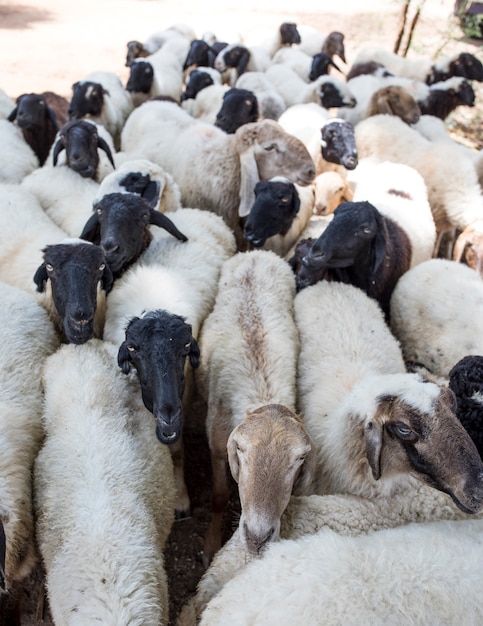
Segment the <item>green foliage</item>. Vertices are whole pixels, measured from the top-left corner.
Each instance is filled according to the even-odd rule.
[[[466,37],[478,39],[483,39],[483,14],[477,14],[467,13],[467,12],[472,2],[462,2],[458,11],[459,22],[462,30]]]

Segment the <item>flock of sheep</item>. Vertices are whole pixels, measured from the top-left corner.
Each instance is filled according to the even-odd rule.
[[[473,81],[483,81],[483,64],[468,52],[439,60],[406,59],[380,49],[364,47],[347,66],[342,32],[324,33],[285,21],[270,40],[256,46],[219,41],[213,33],[199,34],[183,23],[127,45],[128,84],[110,72],[96,71],[77,80],[70,101],[51,92],[11,97],[0,91],[0,300],[0,330],[5,362],[0,371],[0,585],[5,597],[20,586],[41,558],[50,610],[56,626],[168,624],[170,584],[163,553],[174,521],[190,515],[191,503],[184,476],[184,456],[183,427],[196,388],[207,406],[206,429],[212,464],[212,512],[202,554],[206,570],[196,591],[176,618],[177,626],[241,624],[473,624],[482,623],[483,525],[483,321],[483,154],[453,141],[443,121],[456,107],[474,105]],[[238,487],[242,515],[231,539],[222,546],[222,520],[230,495],[230,472]]]

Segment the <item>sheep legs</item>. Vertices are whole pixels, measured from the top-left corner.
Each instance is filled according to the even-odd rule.
[[[173,462],[176,493],[175,516],[177,521],[191,516],[190,507],[190,500],[184,478],[184,449],[182,435],[177,442],[169,446]]]
[[[211,504],[212,514],[211,521],[205,536],[203,555],[203,564],[207,568],[216,552],[221,548],[222,540],[222,522],[223,514],[229,502],[229,492],[227,459],[212,453],[211,458],[213,481],[213,488]]]

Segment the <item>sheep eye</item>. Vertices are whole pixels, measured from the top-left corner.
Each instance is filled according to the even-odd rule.
[[[266,146],[265,145],[265,150],[267,151],[271,151],[275,149],[276,149],[276,144],[270,144]]]
[[[187,349],[189,349],[191,346],[191,341],[187,342],[189,343],[186,343],[184,347]]]
[[[284,204],[288,204],[290,199],[288,196],[281,198],[281,202]]]
[[[99,271],[103,271],[105,268],[106,267],[104,263],[99,266]]]
[[[133,345],[128,345],[127,348],[130,352],[134,352],[136,351],[135,347],[131,346]]]
[[[418,435],[410,428],[405,424],[401,422],[398,422],[392,425],[392,429],[395,435],[399,438],[406,441],[414,442],[418,439]]]
[[[98,208],[97,210],[96,208],[96,212],[99,216],[100,215],[102,214],[102,209]]]
[[[54,268],[53,267],[51,264],[46,264],[46,269],[48,272],[52,272]]]
[[[364,226],[363,231],[365,234],[370,234],[371,230],[369,227],[365,227]]]

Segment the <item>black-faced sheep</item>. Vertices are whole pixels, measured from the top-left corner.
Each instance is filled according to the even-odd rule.
[[[104,252],[106,261],[116,280],[127,268],[135,262],[151,243],[152,237],[150,226],[155,225],[164,229],[180,241],[186,241],[187,237],[181,233],[167,216],[151,207],[149,203],[142,197],[134,193],[109,193],[96,202],[94,212],[84,226],[80,238],[99,245]]]
[[[368,295],[378,301],[388,320],[390,313],[390,298],[398,279],[409,269],[411,261],[411,245],[408,235],[394,220],[386,217],[371,204],[366,202],[345,202],[339,205],[334,212],[332,220],[325,231],[313,244],[308,253],[302,260],[307,269],[328,270],[331,280],[349,283],[361,289]]]
[[[271,64],[271,58],[269,52],[260,46],[256,46],[248,47],[240,43],[226,45],[218,54],[214,63],[214,68],[223,73],[231,69],[233,73],[229,83],[233,86],[238,78],[247,71],[266,71]]]
[[[204,559],[207,564],[221,544],[221,521],[229,496],[227,469],[228,461],[239,486],[242,511],[240,529],[246,549],[257,552],[270,540],[277,538],[280,518],[293,488],[306,489],[312,477],[312,459],[310,443],[294,413],[296,362],[299,346],[293,316],[294,278],[286,262],[270,251],[251,251],[237,254],[223,264],[214,309],[204,322],[199,341],[201,355],[200,366],[196,376],[198,389],[207,403],[207,434],[211,455],[213,474],[212,519],[205,538]],[[257,435],[247,435],[266,414],[273,414],[272,439],[264,437],[260,449]],[[229,436],[249,413],[251,425],[245,425],[246,439]],[[283,446],[279,437],[284,437],[283,414],[291,426],[292,433]],[[269,428],[269,418],[266,423],[262,430]],[[260,453],[254,453],[253,445]],[[278,405],[269,409],[265,406]]]
[[[116,366],[117,348],[104,341],[92,340],[81,346],[65,345],[47,360],[43,373],[45,395],[44,416],[45,440],[36,460],[34,470],[34,496],[38,543],[45,567],[48,598],[53,618],[57,624],[98,622],[105,624],[168,624],[168,583],[164,565],[163,550],[174,519],[174,490],[173,466],[168,450],[152,437],[152,416],[142,405],[136,378],[126,378]]]
[[[100,181],[102,176],[99,170],[100,161],[98,152],[98,148],[104,151],[113,169],[115,169],[115,165],[111,149],[107,141],[99,133],[97,127],[94,123],[84,120],[73,120],[64,125],[60,130],[57,138],[53,146],[52,155],[52,163],[55,167],[59,160],[59,155],[65,150],[65,164],[84,178],[90,178]]]
[[[204,67],[200,69],[194,69],[190,72],[186,81],[184,89],[180,97],[181,104],[187,100],[196,98],[197,94],[204,89],[215,84],[221,85],[221,74],[216,70]]]
[[[41,94],[30,93],[21,95],[17,98],[15,107],[8,117],[9,121],[16,122],[21,129],[25,140],[35,153],[39,161],[41,167],[45,162],[56,137],[60,125],[54,111],[48,104],[46,98]]]
[[[215,126],[230,134],[234,134],[238,128],[244,124],[252,122],[257,122],[259,118],[259,110],[257,96],[249,90],[233,87],[224,93],[223,98],[222,105],[216,116]]]
[[[68,110],[70,120],[89,119],[104,126],[111,135],[115,146],[119,148],[121,130],[126,120],[133,108],[133,103],[129,92],[124,88],[120,79],[116,74],[109,72],[93,72],[84,79],[75,83],[72,87],[72,95]]]
[[[253,202],[253,189],[258,181],[278,175],[283,175],[302,186],[310,184],[315,176],[314,163],[302,142],[283,130],[277,122],[268,119],[243,125],[231,136],[213,126],[197,121],[175,104],[163,102],[151,102],[143,105],[133,112],[126,123],[122,137],[123,150],[133,156],[141,154],[145,158],[152,160],[171,173],[181,190],[181,200],[184,206],[190,206],[218,213],[235,233],[238,245],[244,246],[239,219],[247,214]]]
[[[327,53],[320,52],[312,56],[295,47],[285,47],[277,51],[273,58],[273,63],[281,63],[289,66],[303,79],[307,82],[313,81],[323,75],[329,74],[330,68],[333,67],[339,71],[338,67]]]
[[[104,253],[100,247],[81,240],[68,240],[67,242],[49,245],[43,250],[44,260],[33,276],[38,292],[44,293],[48,282],[50,286],[45,303],[61,336],[65,341],[76,344],[84,343],[94,336],[102,337],[104,314],[104,296],[101,296],[100,291],[109,292],[112,285],[112,273],[107,265]]]
[[[277,121],[280,117],[286,107],[284,99],[273,86],[266,76],[264,72],[247,72],[237,79],[235,86],[239,88],[243,88],[252,91],[256,95],[258,102],[260,119],[268,118]]]
[[[460,106],[466,106],[473,107],[475,103],[475,93],[471,85],[466,79],[458,77],[454,77],[431,85],[427,98],[418,102],[423,115],[432,115],[443,120],[447,118],[451,112]]]
[[[455,395],[457,405],[456,410],[456,414],[471,437],[476,446],[481,457],[483,457],[483,356],[479,355],[469,355],[464,357],[453,366],[449,373],[449,380],[448,385]]]

